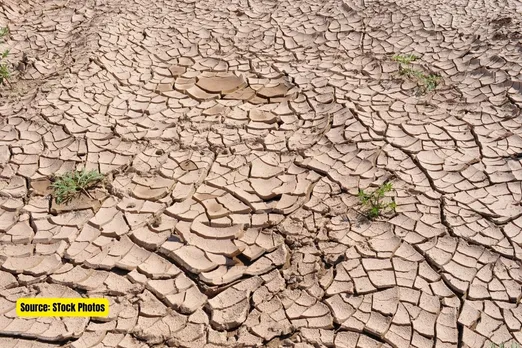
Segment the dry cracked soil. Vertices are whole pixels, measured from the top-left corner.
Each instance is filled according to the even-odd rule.
[[[229,0],[1,0],[0,26],[11,29],[3,47],[10,49],[11,78],[0,91],[0,348],[285,347],[418,347],[489,347],[493,344],[522,344],[522,125],[522,2],[515,0]],[[14,310],[17,298],[30,297],[107,297],[111,314],[104,318],[19,318]],[[107,177],[104,183],[88,196],[78,197],[74,203],[57,205],[48,186],[53,176],[77,169],[98,170]],[[371,221],[362,217],[358,190],[371,190],[390,182],[396,208]],[[415,54],[414,69],[439,76],[437,88],[425,90],[392,59],[396,54]]]

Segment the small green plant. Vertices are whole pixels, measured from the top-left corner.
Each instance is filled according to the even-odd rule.
[[[393,201],[389,202],[385,202],[384,200],[386,193],[392,191],[393,187],[392,183],[384,183],[374,191],[370,193],[363,191],[365,190],[359,189],[358,196],[363,207],[367,209],[366,216],[370,219],[374,219],[378,217],[382,214],[384,210],[394,210],[396,207],[396,203]]]
[[[8,78],[10,77],[10,72],[7,60],[7,57],[9,53],[9,52],[8,48],[1,53],[0,54],[0,84],[3,84],[5,80],[6,81],[8,82]],[[9,34],[9,32],[8,28],[1,28],[0,31],[0,44],[3,43],[3,39]]]
[[[394,55],[391,59],[401,64],[411,64],[411,62],[416,61],[419,57],[416,56],[412,54],[407,54],[409,55]]]
[[[511,345],[511,347],[509,347],[503,343],[499,345],[494,344],[496,343],[491,343],[491,348],[520,348],[520,345],[516,343],[513,342]]]
[[[93,187],[102,180],[104,179],[104,176],[97,171],[94,170],[88,171],[83,170],[81,171],[68,172],[63,175],[56,178],[55,179],[51,186],[53,190],[56,202],[59,204],[68,202],[72,199],[79,193],[83,192],[91,198],[94,198],[86,191]]]
[[[391,59],[399,63],[399,73],[412,79],[416,80],[419,86],[421,94],[434,90],[437,86],[440,80],[440,76],[433,74],[427,74],[420,70],[413,69],[412,65],[410,64],[418,59],[418,57],[412,54],[408,55],[395,55]]]
[[[412,70],[410,74],[408,75],[411,77],[415,77],[419,82],[421,86],[422,92],[426,93],[425,92],[434,90],[437,86],[440,79],[440,77],[434,74],[425,74],[422,72],[418,70]]]

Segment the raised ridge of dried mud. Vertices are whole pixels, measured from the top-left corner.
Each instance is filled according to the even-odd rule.
[[[522,172],[522,73],[522,3],[518,1],[368,1],[235,0],[231,1],[4,0],[0,4],[0,26],[10,26],[10,59],[19,70],[11,80],[12,88],[2,87],[0,101],[0,347],[122,347],[488,347],[493,343],[521,344]],[[16,318],[14,303],[21,296],[106,296],[112,305],[109,318]],[[108,176],[107,188],[95,193],[100,204],[83,198],[73,209],[51,203],[47,178],[76,168],[97,169]],[[373,222],[360,220],[356,192],[389,181],[395,186],[396,214]],[[436,90],[419,96],[416,84],[400,76],[393,54],[414,53],[420,57],[420,68],[443,77]]]

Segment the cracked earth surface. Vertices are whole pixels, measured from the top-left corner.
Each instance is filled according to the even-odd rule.
[[[6,0],[0,3],[0,26],[9,25],[10,60],[18,68],[0,99],[0,347],[100,347],[489,347],[492,343],[522,343],[521,267],[522,251],[522,82],[522,3],[517,1],[285,0],[180,1],[114,0]],[[17,318],[14,307],[17,298],[28,297],[107,297],[111,303],[108,318]],[[52,175],[83,168],[98,170],[107,176],[106,186],[68,206],[53,203],[48,185]],[[385,182],[393,183],[396,212],[370,222],[360,218],[357,190],[374,188]],[[442,76],[437,89],[420,96],[416,83],[400,75],[393,54],[419,55],[418,68]]]

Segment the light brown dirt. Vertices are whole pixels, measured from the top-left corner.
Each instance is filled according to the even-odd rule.
[[[9,61],[17,69],[0,93],[0,347],[268,347],[488,347],[492,344],[522,344],[522,165],[521,1],[265,0],[201,1],[85,0],[5,0],[0,3],[0,26],[9,26]],[[109,318],[17,318],[14,304],[19,297],[76,297],[84,295],[110,299]],[[47,179],[74,169],[97,170],[106,175],[108,196],[100,195],[101,206],[86,201],[72,209],[51,205]],[[388,181],[394,185],[389,197],[398,207],[373,221],[361,218],[358,189],[371,190]],[[414,80],[400,74],[395,54],[416,54],[415,69],[441,76],[436,90],[424,92]]]

